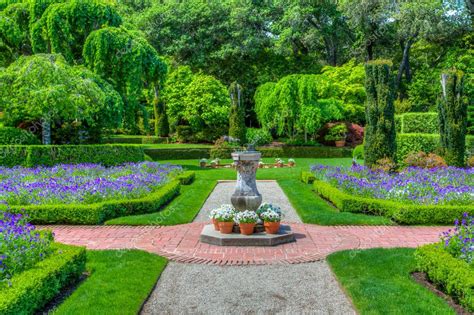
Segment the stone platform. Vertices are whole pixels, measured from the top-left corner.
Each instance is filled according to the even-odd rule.
[[[204,243],[222,246],[273,246],[296,241],[295,236],[289,225],[281,225],[280,230],[278,234],[268,234],[263,232],[246,235],[236,233],[226,234],[221,233],[215,230],[213,225],[205,225],[200,236],[200,241]]]

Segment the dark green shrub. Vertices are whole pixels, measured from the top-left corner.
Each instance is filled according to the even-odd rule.
[[[106,166],[110,166],[122,164],[126,162],[138,162],[144,160],[144,155],[143,148],[139,146],[115,145],[54,145],[48,146],[34,145],[32,146],[0,146],[0,165],[7,166],[11,166],[20,165],[30,167],[41,165],[50,166],[60,164],[98,163]]]
[[[26,213],[34,224],[83,224],[94,225],[101,224],[107,220],[121,216],[141,214],[155,212],[174,198],[179,192],[180,188],[180,184],[178,180],[174,180],[145,197],[138,199],[111,200],[100,203],[90,204],[68,204],[46,205],[11,206],[11,211],[17,213]]]
[[[465,165],[466,138],[467,128],[467,98],[463,95],[464,75],[462,71],[451,70],[443,72],[441,76],[442,94],[438,104],[440,130],[440,141],[447,164],[461,167]]]
[[[231,142],[227,141],[223,138],[219,138],[221,139],[216,140],[213,147],[211,148],[210,153],[210,158],[213,159],[227,159],[231,158],[231,153],[240,148],[240,146],[236,143]]]
[[[156,98],[154,101],[154,113],[155,121],[154,119],[155,126],[154,130],[157,137],[167,137],[169,134],[170,130],[167,113],[166,112],[164,103],[159,101]]]
[[[176,127],[176,140],[179,142],[191,142],[191,141],[193,138],[193,131],[191,127],[192,126],[183,125],[179,125],[177,126]]]
[[[395,116],[400,120],[400,133],[424,133],[439,134],[439,124],[438,113],[434,112],[427,112],[425,113],[407,113],[400,115]]]
[[[144,144],[156,144],[169,143],[169,138],[167,137],[159,137],[145,136],[141,138],[141,143]]]
[[[193,159],[210,158],[210,148],[145,148],[144,152],[155,160],[176,160],[189,159]]]
[[[426,273],[429,279],[446,293],[451,296],[469,311],[474,312],[474,272],[471,266],[466,262],[460,259],[454,257],[444,249],[442,244],[430,244],[418,248],[415,253],[415,258],[417,266],[417,270]]]
[[[270,133],[267,129],[263,128],[247,128],[246,131],[246,136],[247,142],[255,145],[256,146],[262,146],[270,143],[274,140],[273,139]]]
[[[346,193],[325,182],[316,180],[313,184],[314,191],[324,198],[331,202],[341,211],[345,212],[364,213],[374,215],[382,215],[391,219],[398,223],[411,225],[418,224],[451,224],[456,219],[461,217],[465,213],[474,214],[474,207],[465,205],[461,206],[441,205],[408,205],[401,203],[388,200],[375,199],[355,196]]]
[[[364,146],[364,156],[365,164],[370,167],[378,160],[386,158],[396,161],[396,140],[393,97],[394,99],[394,81],[390,69],[392,63],[388,61],[378,60],[369,62],[365,64],[366,77],[366,82],[365,84],[367,97],[366,112],[366,122]]]
[[[52,245],[54,253],[50,256],[36,264],[34,268],[29,269],[13,276],[11,280],[11,286],[5,286],[0,289],[0,314],[33,314],[42,309],[46,304],[57,296],[63,288],[77,281],[81,275],[85,271],[86,253],[85,248],[69,246],[56,243]]]
[[[33,134],[25,130],[17,128],[11,127],[0,127],[0,145],[27,145],[40,144],[38,138]]]
[[[402,132],[402,115],[395,115],[395,125],[396,133],[398,134]]]
[[[238,83],[234,82],[229,86],[229,91],[231,102],[230,114],[229,123],[229,136],[234,138],[239,139],[241,144],[245,144],[247,141],[246,137],[245,114],[245,110],[242,103],[242,88]]]

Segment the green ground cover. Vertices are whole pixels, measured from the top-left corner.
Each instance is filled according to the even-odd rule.
[[[456,314],[445,301],[412,279],[410,274],[415,268],[414,249],[402,248],[395,249],[374,249],[359,251],[343,251],[332,254],[327,259],[334,273],[346,292],[350,297],[357,311],[362,314]]]
[[[53,313],[58,314],[98,314],[137,314],[156,282],[168,262],[165,258],[145,252],[136,250],[107,250],[105,251],[87,251],[87,259],[86,268],[90,275],[77,288]]]
[[[391,224],[390,220],[386,218],[361,214],[343,213],[334,208],[314,193],[310,184],[305,184],[300,181],[300,172],[309,169],[310,165],[318,163],[327,165],[342,166],[349,166],[352,160],[348,158],[324,159],[296,158],[296,167],[290,168],[284,168],[258,169],[256,179],[277,180],[292,204],[304,222],[323,225],[345,225],[349,224],[368,225],[384,225]],[[217,168],[219,169],[202,168],[198,167],[199,160],[173,160],[171,161],[159,161],[181,165],[186,169],[196,171],[196,180],[190,187],[182,187],[181,195],[176,198],[165,208],[160,212],[149,214],[123,217],[107,221],[106,224],[129,225],[171,225],[188,223],[192,221],[213,189],[217,180],[232,180],[236,178],[236,173],[234,169]],[[264,163],[274,163],[274,158],[264,158]],[[222,163],[230,163],[230,160],[223,160]]]

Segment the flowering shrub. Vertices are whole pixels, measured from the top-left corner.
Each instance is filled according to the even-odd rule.
[[[262,213],[266,212],[267,211],[271,211],[275,212],[281,216],[282,215],[282,211],[280,207],[272,204],[273,203],[262,203],[258,209],[257,209],[256,213],[261,217]]]
[[[468,159],[467,164],[469,167],[474,167],[474,156],[472,156]]]
[[[261,219],[265,222],[280,222],[281,220],[281,214],[271,210],[267,210],[260,215]]]
[[[219,208],[214,217],[217,221],[222,222],[233,222],[235,217],[235,212],[233,209],[227,208]]]
[[[51,252],[51,243],[53,239],[51,233],[42,232],[38,232],[35,227],[27,222],[26,217],[20,214],[13,214],[6,212],[0,212],[0,281],[4,281],[10,279],[12,275],[18,273],[31,267],[35,264],[48,256]]]
[[[457,220],[455,222],[455,226],[453,230],[448,230],[447,232],[443,232],[441,238],[445,248],[452,256],[462,259],[471,264],[474,260],[474,216],[469,216],[466,212],[461,221]]]
[[[426,153],[421,151],[417,153],[413,152],[407,155],[404,161],[404,163],[408,166],[418,167],[423,168],[428,168],[447,167],[447,164],[444,159],[440,156],[433,153],[426,154]]]
[[[242,212],[238,212],[235,217],[236,224],[237,223],[257,223],[258,219],[259,221],[259,217],[256,213],[256,212],[248,210],[246,210]]]
[[[409,167],[398,173],[389,174],[385,172],[372,170],[366,167],[357,165],[347,168],[316,165],[310,168],[317,179],[327,182],[331,185],[345,192],[356,196],[398,201],[410,204],[435,205],[472,205],[474,201],[474,169],[465,169],[452,167],[425,169]]]
[[[397,169],[397,165],[392,159],[388,158],[384,158],[377,160],[373,166],[372,164],[372,170],[376,171],[389,172],[393,172]]]
[[[181,171],[181,167],[177,166],[152,162],[144,162],[140,163],[129,163],[119,166],[107,168],[97,164],[59,165],[52,167],[42,167],[30,168],[18,167],[10,168],[0,167],[0,200],[4,200],[11,205],[50,204],[90,204],[113,199],[138,198],[145,196],[167,182],[171,175]]]

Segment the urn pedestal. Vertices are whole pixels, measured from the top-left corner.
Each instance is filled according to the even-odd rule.
[[[256,179],[256,174],[261,156],[261,153],[256,151],[243,151],[241,152],[236,152],[232,153],[232,157],[237,173],[237,182],[235,190],[231,197],[231,202],[235,209],[239,211],[249,210],[256,211],[262,202],[262,197],[257,188]]]

